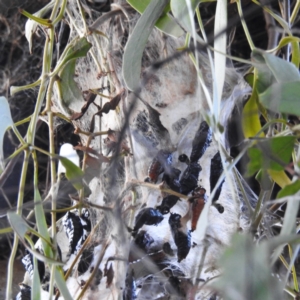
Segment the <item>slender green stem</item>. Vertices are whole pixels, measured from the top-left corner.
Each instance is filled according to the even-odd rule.
[[[16,126],[16,127],[26,123],[30,122],[31,118],[31,116],[28,117],[23,119],[13,124]]]
[[[298,14],[300,7],[300,0],[297,0],[297,1],[294,8],[292,13],[291,16],[290,20],[290,24],[293,25],[293,24],[296,19],[297,16],[298,18]]]
[[[63,17],[64,15],[67,2],[67,0],[63,0],[61,5],[59,13],[56,18],[52,21],[53,26],[57,24]],[[55,10],[54,8],[51,15],[51,21],[54,18],[56,13],[57,13],[56,8],[55,6]],[[61,1],[57,1],[56,4],[57,4]]]
[[[28,148],[29,148],[29,144],[25,144],[23,145],[15,151],[7,158],[6,159],[5,161],[8,161],[17,156],[23,151]]]
[[[27,150],[24,151],[24,156],[20,180],[18,197],[16,213],[20,215],[21,215],[24,196],[24,193],[26,181],[28,165],[28,163],[30,152]],[[7,281],[6,288],[6,300],[11,300],[12,298],[12,293],[13,271],[13,266],[19,242],[19,239],[16,233],[14,235],[14,240],[8,265]]]
[[[293,276],[294,289],[298,294],[299,292],[299,288],[297,274],[294,262],[293,251],[293,250],[290,244],[288,244],[289,255],[290,257],[290,261],[292,264],[291,268],[292,278]],[[290,267],[290,265],[288,269],[289,271]]]
[[[51,13],[50,20],[54,21],[52,20],[56,19],[56,15],[57,15],[61,0],[56,0]]]
[[[241,0],[237,0],[236,2],[237,4],[238,12],[240,16],[242,25],[246,36],[250,47],[252,51],[255,49],[255,45],[254,44],[250,33],[247,26],[246,22],[244,18],[241,4]]]
[[[24,90],[33,88],[41,84],[41,79],[38,79],[38,80],[30,84],[23,86],[11,86],[10,89],[10,94],[13,95],[19,92]]]

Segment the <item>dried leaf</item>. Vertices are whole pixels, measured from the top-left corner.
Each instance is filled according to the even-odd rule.
[[[115,110],[119,103],[123,95],[124,91],[123,89],[122,92],[117,95],[108,102],[106,102],[102,108],[96,113],[97,116],[98,114],[101,118],[103,113],[107,114],[110,110]]]
[[[86,100],[86,103],[82,106],[81,111],[82,112],[75,112],[71,115],[70,119],[73,120],[77,120],[81,118],[85,113],[88,109],[91,103],[93,103],[97,95],[92,93],[89,93]]]

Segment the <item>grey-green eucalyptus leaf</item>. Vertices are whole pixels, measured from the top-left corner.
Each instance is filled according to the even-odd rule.
[[[19,237],[23,242],[25,238],[25,234],[30,230],[30,227],[26,222],[20,215],[13,211],[8,211],[7,213],[7,217],[10,224],[14,231]]]
[[[181,27],[177,24],[173,17],[169,14],[169,11],[170,7],[165,7],[169,9],[166,10],[165,8],[164,12],[155,24],[155,28],[156,27],[163,32],[169,35],[174,37],[178,37],[183,36],[184,32]],[[152,0],[146,0],[142,1],[138,0],[127,0],[128,3],[135,9],[140,13],[143,14],[145,10],[151,1]]]
[[[194,22],[194,20],[190,18],[189,10],[189,6],[188,6],[186,1],[184,0],[171,0],[171,10],[174,16],[179,23],[188,33],[192,34],[193,30],[192,29],[192,23],[190,22]],[[190,7],[192,10],[192,14],[194,15],[195,10],[198,5],[200,2],[200,0],[191,0],[190,2],[191,6]]]
[[[66,285],[66,281],[65,280],[61,269],[59,268],[55,268],[55,280],[57,285],[64,300],[73,300],[73,298],[70,293],[69,290]]]
[[[161,15],[164,9],[168,2],[167,0],[152,0],[138,21],[132,33],[127,42],[124,53],[122,70],[124,79],[128,89],[132,91],[136,90],[139,87],[141,70],[141,63],[143,52],[145,48],[146,44],[156,22]]]
[[[6,130],[10,127],[14,126],[13,120],[12,119],[9,105],[7,99],[1,95],[0,100],[0,174],[4,167],[4,158],[3,147],[4,137]]]
[[[272,111],[296,115],[300,116],[300,81],[296,81],[292,82],[275,82],[262,93],[259,96],[260,101],[264,106]]]

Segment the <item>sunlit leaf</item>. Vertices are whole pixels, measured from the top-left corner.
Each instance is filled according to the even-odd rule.
[[[262,93],[260,95],[260,100],[263,105],[267,108],[275,112],[288,113],[286,114],[300,115],[299,94],[300,96],[300,81],[295,81],[293,82],[282,82],[274,83]]]
[[[243,110],[242,121],[243,131],[245,138],[255,137],[257,134],[261,129],[260,116],[258,107],[257,103],[258,99],[256,91],[254,90],[250,98],[245,105]],[[259,135],[259,137],[264,137],[264,133],[262,131]]]
[[[278,198],[282,198],[288,196],[293,195],[299,191],[300,189],[300,180],[296,180],[296,181],[286,186],[281,190],[278,192],[277,197]]]
[[[155,28],[156,27],[163,32],[169,35],[174,37],[178,37],[183,36],[184,32],[179,25],[175,22],[173,17],[169,14],[168,13],[170,9],[171,8],[168,4],[164,10],[164,13],[159,18],[155,24]],[[143,14],[145,10],[151,1],[152,0],[146,0],[142,1],[138,0],[127,0],[128,3],[135,9],[140,13]]]
[[[270,176],[279,187],[283,188],[291,183],[291,181],[287,175],[283,170],[279,171],[273,170],[269,170],[267,171]]]
[[[6,130],[14,124],[12,119],[9,105],[7,100],[5,97],[1,96],[0,99],[0,174],[4,167],[4,158],[3,147],[4,137]]]
[[[248,150],[250,161],[248,165],[248,175],[252,175],[260,169],[262,168],[267,170],[282,171],[286,165],[290,162],[292,152],[294,147],[295,137],[291,136],[284,136],[282,137],[277,137],[266,139],[261,139],[257,141],[256,145]]]
[[[141,70],[141,61],[143,53],[145,47],[150,34],[156,22],[161,15],[164,9],[168,2],[167,0],[152,0],[138,21],[132,33],[127,42],[124,53],[123,60],[123,65],[122,70],[124,79],[128,89],[132,91],[136,90],[139,86]]]

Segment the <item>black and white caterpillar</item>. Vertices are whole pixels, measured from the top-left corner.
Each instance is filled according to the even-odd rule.
[[[86,286],[82,299],[208,299],[214,294],[207,281],[221,274],[216,262],[224,250],[229,245],[233,234],[242,230],[247,231],[249,226],[246,199],[254,206],[256,199],[235,167],[230,166],[230,160],[227,154],[237,133],[229,126],[234,108],[238,112],[250,89],[239,74],[231,67],[227,67],[222,98],[222,105],[217,125],[212,122],[207,96],[213,93],[211,68],[207,54],[198,52],[198,63],[202,77],[201,85],[195,67],[187,52],[155,68],[150,64],[178,53],[177,49],[183,47],[184,39],[164,36],[155,28],[148,40],[142,61],[141,83],[138,95],[127,90],[122,73],[122,60],[125,44],[140,16],[123,1],[115,1],[119,11],[106,15],[97,30],[107,35],[108,39],[91,38],[93,56],[78,62],[76,68],[78,75],[76,79],[81,90],[101,89],[109,84],[105,76],[99,78],[93,59],[104,59],[113,83],[111,98],[122,91],[118,109],[112,109],[102,114],[99,123],[96,108],[102,107],[110,100],[97,97],[85,114],[75,125],[87,132],[92,119],[94,132],[118,132],[115,150],[107,162],[103,162],[98,173],[94,171],[94,176],[89,185],[92,192],[88,199],[92,213],[91,224],[85,214],[80,216],[73,212],[68,212],[59,222],[58,244],[62,251],[62,260],[65,264],[64,270],[68,269],[91,229],[96,228],[90,242],[67,281],[70,293],[75,300]],[[89,146],[101,154],[106,149],[101,135],[95,135]],[[78,22],[70,23],[80,27],[80,15],[73,1],[67,4],[69,14],[76,16]],[[131,151],[122,152],[122,140],[127,141]],[[87,139],[84,135],[82,139],[83,145]],[[84,101],[78,111],[86,105]],[[63,110],[56,104],[58,112]],[[221,132],[215,128],[225,128]],[[70,32],[75,35],[75,29]]]

